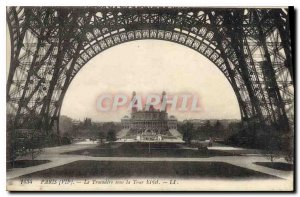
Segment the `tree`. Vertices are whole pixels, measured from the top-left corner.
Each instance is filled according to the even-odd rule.
[[[279,133],[273,131],[275,130],[272,129],[267,129],[269,130],[267,134],[264,136],[266,143],[266,147],[264,147],[265,151],[265,155],[272,163],[276,158],[280,158],[282,155],[283,157],[282,152],[280,145],[281,143],[281,137]]]
[[[183,142],[184,140],[186,144],[190,145],[191,143],[193,132],[193,124],[190,122],[186,122],[186,123],[182,125],[183,135]]]
[[[211,137],[212,135],[212,131],[213,131],[210,120],[206,120],[208,121],[205,121],[203,125],[202,125],[197,128],[199,135],[199,136],[207,138],[207,137]],[[200,134],[201,131],[201,136]]]
[[[29,137],[26,142],[26,146],[24,146],[28,149],[28,153],[30,154],[32,160],[34,160],[43,150],[43,140],[41,135],[39,131],[35,130],[33,130],[29,135]]]
[[[222,132],[224,131],[224,127],[219,120],[217,120],[213,128],[215,136],[218,137],[222,136]]]
[[[98,140],[99,138],[101,145],[103,141],[106,137],[104,133],[103,132],[99,132],[98,136]]]
[[[232,122],[228,124],[227,133],[226,131],[226,136],[227,138],[235,134],[237,134],[241,129],[242,131],[242,122]]]
[[[110,129],[107,134],[106,139],[107,141],[111,142],[116,141],[116,134],[115,130],[111,129]]]
[[[12,163],[13,167],[16,159],[23,156],[29,155],[33,161],[42,151],[44,146],[44,139],[42,135],[40,130],[26,129],[19,129],[17,130],[11,130],[10,145],[10,159]]]
[[[14,164],[17,158],[21,156],[23,156],[27,154],[27,152],[24,141],[26,140],[24,135],[23,139],[21,135],[21,137],[19,137],[20,135],[18,131],[13,129],[14,130],[8,130],[9,134],[8,143],[9,150],[8,151],[9,159],[12,164],[12,167],[14,167]]]
[[[61,133],[69,133],[71,137],[72,133],[74,136],[74,124],[72,119],[66,116],[62,115],[61,117],[60,115],[59,125],[60,131],[61,129]]]

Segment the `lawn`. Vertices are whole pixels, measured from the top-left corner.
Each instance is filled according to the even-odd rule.
[[[28,167],[35,166],[43,164],[50,162],[50,160],[18,160],[14,162],[14,164],[11,163],[13,162],[7,162],[6,167],[7,165],[7,169],[11,169],[13,165],[14,168],[24,168]]]
[[[252,178],[259,179],[279,178],[274,176],[269,175],[248,169],[221,162],[198,162],[176,161],[103,161],[81,160],[57,167],[37,172],[19,177],[20,178],[38,178],[42,177],[43,179],[52,178],[73,178],[77,179],[84,178],[157,178],[179,178],[192,179],[190,178],[203,179],[207,178],[214,179],[239,179]]]
[[[278,162],[255,162],[255,164],[270,168],[278,170],[287,171],[293,171],[294,167],[294,165],[293,164]]]
[[[110,147],[108,144],[94,148],[85,149],[62,153],[65,154],[86,155],[96,157],[182,157],[189,157],[193,158],[202,157],[202,158],[216,156],[234,156],[238,155],[233,153],[215,150],[207,150],[185,149],[181,149],[177,144],[173,143],[149,143],[133,143],[124,143],[114,148]]]

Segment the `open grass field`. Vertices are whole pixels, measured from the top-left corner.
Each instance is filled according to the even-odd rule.
[[[57,167],[37,172],[19,177],[20,178],[38,178],[42,177],[43,179],[52,178],[78,178],[76,179],[85,178],[138,178],[181,178],[190,179],[194,178],[201,179],[240,179],[247,178],[264,179],[277,178],[277,177],[269,175],[248,169],[221,162],[197,162],[175,161],[142,161],[144,162],[136,161],[101,161],[81,160]]]
[[[293,171],[294,167],[294,165],[293,164],[278,162],[255,162],[255,164],[270,168],[278,170],[287,171]]]
[[[123,143],[118,145],[120,146],[113,147],[114,144],[111,145],[107,144],[102,145],[98,147],[63,153],[64,154],[86,155],[96,157],[177,157],[204,158],[216,156],[234,156],[238,155],[233,153],[216,150],[207,150],[203,149],[199,150],[193,149],[181,149],[177,144],[173,143],[140,143]]]

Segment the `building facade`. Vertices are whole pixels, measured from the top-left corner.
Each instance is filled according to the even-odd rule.
[[[168,113],[165,111],[160,111],[155,109],[151,110],[147,111],[144,110],[140,111],[136,111],[131,113],[131,117],[127,116],[124,116],[121,120],[122,128],[124,129],[128,129],[140,132],[144,131],[149,130],[154,132],[163,134],[164,133],[170,129],[177,129],[177,119],[173,116],[168,117]]]
[[[133,107],[131,113],[131,117],[127,116],[127,115],[122,118],[121,121],[122,128],[130,130],[132,134],[133,133],[137,135],[137,140],[156,140],[161,141],[163,135],[167,134],[170,129],[177,129],[177,120],[174,115],[169,117],[166,110],[162,110],[156,109],[151,105],[147,107],[146,106],[141,110],[137,110],[137,108]],[[165,93],[163,93],[162,98],[164,97]],[[135,92],[134,94],[133,96],[135,96]]]

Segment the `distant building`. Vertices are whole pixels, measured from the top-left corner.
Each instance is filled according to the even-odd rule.
[[[130,117],[126,115],[127,116],[124,116],[121,120],[121,124],[123,129],[130,129],[131,127],[131,118]]]
[[[143,141],[141,140],[146,141],[144,140],[149,141],[162,141],[163,139],[162,134],[156,134],[148,130],[149,131],[147,131],[140,133],[137,134],[136,139],[138,141]]]
[[[85,118],[84,121],[84,123],[83,123],[85,127],[88,127],[92,125],[92,121],[91,118]]]
[[[177,123],[178,125],[177,121],[178,122],[175,116],[171,115],[168,120],[168,127],[169,129],[173,129],[177,130]]]
[[[167,134],[167,132],[171,129],[177,129],[177,119],[173,116],[168,117],[168,114],[165,109],[165,111],[161,111],[157,109],[155,109],[152,105],[147,107],[147,105],[146,105],[143,110],[137,110],[136,108],[132,108],[132,112],[130,117],[126,115],[121,120],[121,124],[123,129],[128,129],[137,135],[137,140],[156,140],[161,141],[162,139],[162,135]],[[166,93],[163,93],[163,98],[165,94]],[[149,110],[145,110],[148,109],[149,107]]]

